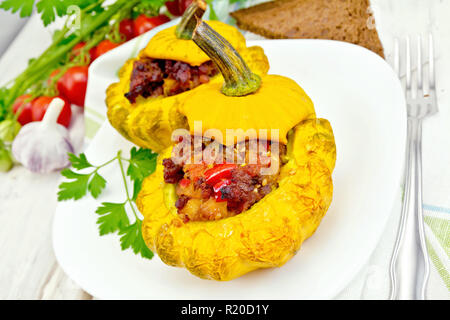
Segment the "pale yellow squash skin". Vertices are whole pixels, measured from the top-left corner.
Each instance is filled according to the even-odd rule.
[[[144,216],[143,229],[143,237],[149,248],[156,252],[164,263],[172,266],[183,267],[200,278],[225,281],[233,279],[260,268],[280,267],[296,254],[304,240],[313,234],[332,201],[332,174],[336,157],[336,151],[332,129],[328,121],[323,119],[310,119],[299,123],[291,132],[288,139],[288,154],[289,162],[281,168],[279,187],[273,191],[245,212],[233,217],[215,221],[183,223],[177,214],[174,205],[176,198],[173,185],[164,184],[162,159],[170,157],[171,148],[166,149],[159,157],[155,173],[145,179],[136,203]]]
[[[162,59],[181,60],[194,66],[210,60],[192,40],[185,40],[177,39],[175,35],[175,26],[161,31],[152,38],[146,48],[141,51],[138,58],[134,58],[127,61],[119,72],[119,82],[109,86],[106,93],[107,116],[113,127],[126,138],[139,146],[151,149],[156,152],[160,152],[170,145],[170,133],[179,128],[187,128],[187,123],[182,114],[177,114],[178,106],[183,103],[186,97],[202,87],[202,85],[189,91],[177,95],[164,98],[138,98],[136,103],[132,104],[123,96],[129,91],[130,79],[134,62],[141,57],[148,57]],[[247,47],[243,35],[235,28],[224,23],[216,21],[206,22],[233,44],[251,69],[257,74],[264,75],[269,71],[269,64],[262,48],[257,46]],[[220,74],[210,79],[210,83],[222,83],[223,79]]]

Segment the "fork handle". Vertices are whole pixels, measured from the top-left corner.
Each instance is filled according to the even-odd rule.
[[[425,300],[425,291],[429,273],[429,265],[424,233],[424,227],[422,201],[422,147],[421,143],[422,137],[422,122],[420,118],[412,117],[408,117],[407,154],[406,161],[405,188],[401,218],[396,243],[394,249],[390,267],[391,283],[391,299],[400,300],[412,299],[417,300]]]

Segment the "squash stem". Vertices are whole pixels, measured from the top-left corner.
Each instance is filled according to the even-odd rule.
[[[216,32],[212,28],[199,19],[192,36],[193,41],[207,54],[216,65],[222,74],[225,81],[222,89],[222,93],[227,96],[244,96],[257,91],[261,84],[261,78],[252,72],[239,54],[232,46],[229,42]]]
[[[191,40],[193,31],[197,24],[197,18],[202,18],[202,17],[206,10],[206,4],[204,0],[194,0],[191,4],[186,10],[182,17],[180,22],[176,28],[175,33],[178,39]]]

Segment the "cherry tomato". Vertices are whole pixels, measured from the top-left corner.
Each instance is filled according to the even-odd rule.
[[[55,97],[41,96],[34,100],[32,104],[32,121],[41,121],[43,118],[48,107],[50,103]],[[59,96],[65,103],[58,118],[57,122],[63,126],[68,127],[70,123],[72,113],[71,110],[70,103],[63,97]]]
[[[180,15],[179,5],[179,1],[177,0],[173,0],[175,1],[167,1],[165,4],[166,7],[171,14],[175,16],[180,16],[181,14]]]
[[[84,42],[79,42],[79,43],[75,45],[72,49],[72,53],[76,56],[78,56],[80,53],[81,49],[83,49],[83,47],[87,44]]]
[[[84,48],[83,47],[87,44],[85,42],[81,42],[77,44],[72,48],[72,52],[74,56],[78,56],[80,54],[80,50]],[[94,60],[95,50],[95,46],[93,49],[92,47],[89,51],[90,62],[92,62]]]
[[[114,43],[109,40],[102,40],[97,46],[93,48],[92,60],[90,61],[93,61],[102,55],[115,48],[121,45],[119,44],[121,43]]]
[[[141,14],[134,22],[135,36],[138,36],[156,27],[169,21],[171,19],[164,15],[154,16],[156,17],[149,17],[144,14]]]
[[[17,120],[22,126],[32,121],[32,103],[31,96],[26,94],[21,96],[17,98],[13,106],[13,112],[16,113],[22,106],[22,110],[20,113]]]
[[[193,0],[175,0],[173,1],[169,1],[165,3],[166,6],[168,10],[171,14],[175,16],[179,16],[183,15],[183,14],[187,8],[191,4]]]
[[[80,106],[84,106],[88,77],[88,66],[76,66],[68,69],[62,77],[58,79],[57,86],[58,91],[60,95],[64,96],[70,103]]]
[[[119,31],[125,38],[127,42],[135,37],[134,22],[132,19],[125,19],[121,21],[119,27]]]
[[[58,69],[57,69],[53,71],[52,72],[49,77],[47,81],[48,86],[50,86],[52,84],[53,78],[59,74],[60,70]]]

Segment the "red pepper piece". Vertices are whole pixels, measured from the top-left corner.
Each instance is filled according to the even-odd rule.
[[[229,179],[223,179],[214,185],[213,189],[215,194],[215,198],[216,202],[223,202],[227,201],[227,199],[223,199],[222,196],[221,189],[231,183],[231,180]]]
[[[183,178],[183,179],[180,180],[179,185],[184,188],[188,187],[190,185],[191,181],[191,180]]]
[[[221,180],[223,179],[227,179],[231,178],[231,171],[237,167],[237,164],[225,163],[224,164],[220,164],[216,165],[212,168],[207,170],[205,173],[205,180],[207,184],[213,186]]]

